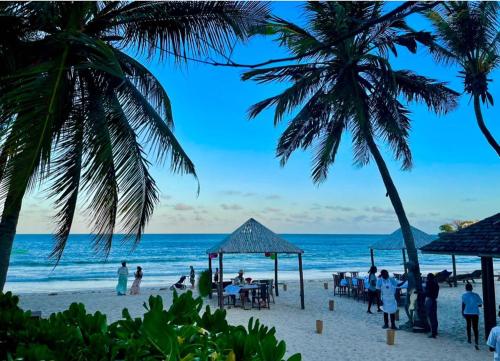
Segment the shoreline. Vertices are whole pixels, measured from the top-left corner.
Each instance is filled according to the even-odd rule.
[[[33,281],[7,281],[5,288],[5,292],[10,291],[17,294],[38,294],[70,292],[79,292],[77,293],[105,290],[114,290],[117,282],[117,277],[111,278],[66,280],[59,279],[55,280]],[[333,267],[327,271],[323,270],[304,270],[304,281],[309,281],[332,282],[332,273],[342,271],[352,271],[357,269],[355,268],[348,270],[349,267]],[[179,279],[179,275],[173,276],[170,275],[149,277],[149,283],[147,272],[146,277],[143,279],[142,288],[152,289],[165,287],[169,287]],[[298,282],[298,270],[280,270],[278,278],[280,282]],[[274,272],[268,271],[262,272],[248,272],[249,276],[255,279],[274,278]],[[450,267],[437,267],[427,266],[421,267],[423,276],[429,272],[435,273],[446,269],[451,272],[451,264]],[[388,266],[384,265],[378,267],[379,271],[386,268],[392,276],[393,273],[403,273],[402,265]],[[457,268],[457,275],[471,272],[481,268],[479,264],[474,266]],[[359,274],[363,275],[367,274],[368,267],[359,269],[358,267]],[[232,277],[233,273],[229,271],[223,279],[227,280]],[[133,281],[133,276],[129,275],[129,284],[131,285]],[[185,284],[188,285],[187,279]],[[198,271],[202,271],[201,267]]]

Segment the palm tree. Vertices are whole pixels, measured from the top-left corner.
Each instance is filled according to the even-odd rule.
[[[388,59],[389,50],[397,56],[396,45],[402,46],[415,53],[418,42],[428,43],[431,39],[428,33],[411,31],[403,19],[389,19],[339,43],[334,43],[336,39],[369,20],[381,16],[383,4],[379,2],[310,2],[305,7],[304,18],[309,20],[305,28],[277,18],[263,29],[267,34],[276,34],[281,45],[285,46],[294,54],[305,53],[326,43],[335,45],[309,56],[301,63],[267,68],[250,71],[243,75],[243,79],[252,79],[260,83],[275,82],[291,82],[290,86],[281,93],[253,105],[249,112],[250,117],[254,117],[268,107],[275,106],[274,121],[277,125],[285,115],[293,111],[294,115],[279,140],[276,153],[284,166],[292,153],[299,148],[306,149],[313,147],[315,151],[311,177],[316,184],[326,180],[329,168],[334,162],[344,132],[351,132],[354,154],[354,163],[359,166],[366,165],[373,156],[402,229],[409,260],[414,264],[415,269],[413,282],[422,293],[417,252],[404,207],[376,140],[387,143],[397,160],[402,160],[402,170],[412,168],[412,157],[408,142],[410,127],[410,113],[405,103],[416,101],[424,103],[435,112],[444,113],[456,106],[456,94],[442,83],[416,74],[408,70],[393,70]],[[419,306],[421,319],[425,316]]]
[[[431,22],[437,36],[437,44],[431,47],[437,60],[446,64],[456,64],[461,68],[460,75],[463,79],[464,89],[473,99],[474,109],[478,126],[486,139],[500,157],[500,146],[486,126],[481,111],[481,103],[493,105],[493,96],[488,92],[489,75],[500,63],[500,47],[499,16],[500,6],[498,2],[489,2],[442,2],[437,9],[426,12],[426,16]]]
[[[24,194],[43,183],[48,186],[48,194],[54,201],[58,227],[52,257],[59,262],[70,232],[77,202],[83,199],[92,227],[95,249],[107,255],[111,246],[113,233],[118,230],[135,245],[139,240],[158,200],[158,189],[148,170],[151,160],[161,165],[168,161],[172,172],[196,176],[195,167],[173,134],[173,121],[170,101],[164,88],[151,72],[130,54],[162,60],[171,55],[179,63],[187,57],[205,57],[214,51],[222,53],[234,45],[234,41],[245,39],[252,27],[262,22],[268,13],[268,4],[233,2],[90,2],[52,2],[2,3],[0,7],[0,27],[3,34],[0,41],[0,198],[4,202],[0,225],[0,291],[4,286],[14,237]]]

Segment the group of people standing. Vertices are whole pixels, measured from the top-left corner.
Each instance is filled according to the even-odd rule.
[[[118,296],[126,295],[127,291],[127,287],[128,279],[129,272],[125,261],[123,261],[117,272],[118,276],[118,283],[116,287],[116,291]],[[139,294],[140,290],[140,286],[142,279],[143,275],[142,268],[138,265],[136,271],[134,274],[134,280],[131,288],[130,289],[130,294],[135,295]]]
[[[127,291],[127,287],[129,272],[127,265],[125,261],[123,261],[117,271],[118,277],[118,283],[116,287],[116,291],[118,296],[126,295]],[[132,285],[130,289],[130,295],[138,295],[140,292],[140,286],[143,276],[143,272],[141,267],[137,266],[136,272],[134,272],[134,280]],[[191,288],[194,288],[195,280],[195,271],[193,267],[194,266],[190,266],[190,271],[189,280],[191,284]]]
[[[406,281],[411,282],[410,279],[399,282],[390,277],[387,270],[382,270],[379,276],[376,275],[377,271],[377,267],[373,266],[369,270],[367,282],[368,302],[368,306],[367,313],[372,313],[371,309],[373,305],[377,304],[377,312],[384,312],[384,320],[383,329],[390,328],[397,329],[395,321],[395,315],[398,309],[396,294],[397,288],[401,287]],[[481,297],[476,293],[473,292],[473,288],[471,284],[467,283],[465,287],[466,292],[462,295],[462,315],[466,321],[467,339],[470,344],[472,331],[474,334],[475,348],[478,349],[478,333],[479,309],[482,305]],[[439,285],[434,274],[428,273],[424,289],[425,301],[424,303],[430,329],[430,338],[436,338],[438,333],[437,301],[439,294]],[[410,306],[410,310],[406,308],[410,322],[413,322],[412,310],[414,306]],[[408,284],[409,296],[413,293],[414,285]],[[412,301],[409,297],[407,301],[407,305]]]

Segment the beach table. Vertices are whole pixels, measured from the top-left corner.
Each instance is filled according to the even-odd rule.
[[[241,306],[244,310],[245,308],[245,302],[248,297],[249,290],[250,291],[259,288],[259,286],[254,284],[236,285],[231,285],[233,284],[226,286],[224,290],[225,295],[228,296],[239,297],[241,301]],[[235,302],[233,307],[238,307]]]

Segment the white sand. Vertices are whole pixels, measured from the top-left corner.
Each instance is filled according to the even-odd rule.
[[[276,298],[276,304],[271,304],[271,309],[254,310],[228,309],[228,318],[231,323],[246,325],[251,316],[258,318],[265,324],[276,327],[278,337],[286,341],[289,355],[300,351],[305,361],[320,360],[403,360],[407,361],[436,360],[467,360],[469,361],[493,359],[484,342],[484,332],[481,314],[480,333],[480,351],[476,351],[466,342],[465,323],[461,316],[461,304],[460,297],[463,291],[462,284],[457,288],[451,288],[442,284],[438,301],[439,335],[437,339],[429,339],[426,335],[400,331],[396,332],[396,345],[388,346],[385,342],[386,333],[382,328],[382,315],[376,313],[372,315],[366,313],[366,304],[345,297],[333,296],[332,281],[328,290],[324,290],[322,281],[306,281],[305,286],[306,310],[301,310],[297,283],[288,282],[288,291],[280,290],[280,296]],[[140,316],[144,313],[143,304],[151,294],[161,294],[167,307],[171,302],[171,291],[151,288],[142,290],[142,295],[119,297],[111,290],[57,293],[57,295],[39,294],[21,294],[21,308],[42,311],[43,316],[65,309],[73,302],[83,302],[90,312],[101,311],[108,315],[108,320],[113,321],[121,318],[121,309],[127,307],[133,316]],[[324,321],[323,335],[315,334],[315,322],[318,318]],[[328,311],[328,301],[332,297],[335,301],[335,312]],[[216,307],[216,299],[206,300],[212,307]],[[478,283],[474,290],[482,295],[481,287]],[[403,309],[401,309],[401,321],[407,321]],[[497,285],[497,295],[500,290]]]

